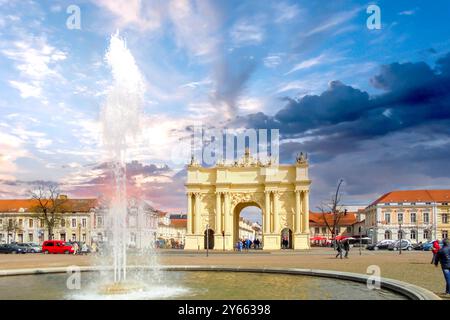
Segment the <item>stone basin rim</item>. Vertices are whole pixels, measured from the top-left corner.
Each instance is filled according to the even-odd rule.
[[[321,277],[341,280],[352,281],[360,283],[367,283],[370,277],[369,275],[331,270],[291,268],[261,267],[260,268],[250,267],[210,265],[205,266],[199,265],[169,265],[154,267],[142,265],[127,266],[127,269],[131,270],[136,269],[170,271],[195,271],[238,272],[261,273],[284,274]],[[439,296],[424,288],[402,281],[380,277],[381,289],[386,289],[406,297],[412,300],[442,300]],[[29,268],[21,269],[8,269],[0,270],[0,277],[11,276],[48,274],[68,272],[69,268],[78,268],[81,272],[104,271],[114,270],[112,266],[67,266],[65,267]]]

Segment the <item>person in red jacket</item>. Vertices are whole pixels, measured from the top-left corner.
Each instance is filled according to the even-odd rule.
[[[432,251],[433,255],[431,263],[432,265],[435,261],[437,252],[441,249],[439,243],[438,239],[437,241],[436,239],[433,243],[432,247]]]

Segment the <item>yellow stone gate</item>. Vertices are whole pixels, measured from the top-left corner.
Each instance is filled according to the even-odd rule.
[[[263,250],[270,250],[281,249],[281,231],[287,227],[292,233],[292,248],[297,249],[309,249],[309,187],[311,182],[308,176],[308,163],[306,158],[303,154],[298,157],[295,164],[289,165],[264,165],[252,158],[247,149],[244,158],[229,165],[221,163],[209,168],[203,167],[192,161],[187,170],[187,232],[185,242],[185,249],[203,249],[207,226],[211,230],[210,241],[213,241],[215,250],[233,250],[234,244],[238,238],[238,229],[239,217],[241,210],[248,206],[255,206],[261,209],[263,216]]]

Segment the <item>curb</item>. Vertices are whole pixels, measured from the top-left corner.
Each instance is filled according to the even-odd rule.
[[[220,266],[213,266],[167,265],[169,266],[161,266],[154,268],[147,266],[129,266],[128,269],[157,269],[163,271],[195,271],[238,272],[264,273],[297,275],[321,277],[358,282],[359,283],[366,283],[370,280],[370,276],[354,273],[315,269],[281,268],[270,268],[266,267],[262,268],[238,267]],[[439,296],[426,289],[406,282],[385,278],[381,278],[381,288],[389,290],[404,296],[412,300],[442,300]],[[32,268],[23,269],[0,270],[0,277],[9,276],[31,275],[61,273],[67,273],[69,267]],[[73,266],[83,272],[87,272],[107,270],[113,270],[112,266]]]

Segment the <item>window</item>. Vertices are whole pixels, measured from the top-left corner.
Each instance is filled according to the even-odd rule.
[[[3,223],[3,219],[0,219],[0,225],[4,224]]]
[[[44,219],[41,219],[40,222],[40,228],[44,228]]]
[[[103,219],[100,215],[98,218],[97,216],[97,227],[101,228],[102,226],[103,228]]]
[[[350,227],[349,225],[346,229],[347,234],[348,233],[351,233],[352,229],[351,225]]]
[[[74,233],[72,233],[72,239],[71,237],[72,241],[76,241],[76,234]]]
[[[429,230],[424,230],[423,235],[424,239],[428,239],[429,241],[430,237],[430,233]]]
[[[315,229],[315,234],[319,234],[320,233],[320,229],[321,228],[317,227]]]
[[[386,232],[385,230],[385,238],[386,240],[390,240],[391,238],[391,233],[388,229]]]
[[[29,225],[28,223],[29,227],[29,228],[33,228],[33,219],[29,219]]]
[[[61,233],[60,236],[60,240],[65,241],[66,241],[66,234],[65,233]]]
[[[423,214],[423,223],[428,224],[429,222],[429,214],[430,213],[426,212]]]
[[[10,219],[8,221],[8,227],[11,228],[13,227],[13,221],[14,220]]]
[[[23,225],[23,219],[19,219],[18,222],[19,227],[22,227]]]
[[[82,241],[85,242],[86,242],[86,235],[84,232],[82,235]]]
[[[417,235],[416,230],[411,230],[410,237],[411,240],[415,240],[417,237]]]
[[[417,221],[416,217],[416,213],[414,212],[412,212],[410,216],[411,222],[412,223],[416,223],[416,219]]]
[[[448,239],[448,231],[447,230],[443,230],[442,233],[442,239]]]
[[[88,219],[84,218],[82,220],[82,227],[85,228],[86,228],[87,224],[87,220]]]
[[[77,224],[76,218],[72,218],[71,223],[72,228],[76,228],[76,224]]]
[[[404,239],[405,237],[405,232],[403,230],[399,230],[398,233],[398,239]]]
[[[403,223],[403,213],[398,213],[398,223]]]
[[[448,222],[448,215],[447,214],[443,214],[442,217],[442,222],[443,224],[447,224]]]
[[[391,222],[391,214],[389,213],[385,213],[385,220],[387,224],[390,224]]]
[[[66,223],[65,224],[65,219],[61,219],[61,223],[60,221],[61,227],[65,227]]]
[[[34,241],[34,237],[33,233],[29,233],[28,236],[28,240],[29,242],[33,242]]]
[[[322,234],[326,234],[327,232],[327,228],[326,227],[322,227]]]

